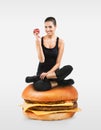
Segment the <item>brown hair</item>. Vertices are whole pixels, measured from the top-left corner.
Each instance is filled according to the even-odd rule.
[[[54,17],[47,17],[44,22],[50,21],[53,22],[54,26],[56,26],[57,25],[56,20]]]

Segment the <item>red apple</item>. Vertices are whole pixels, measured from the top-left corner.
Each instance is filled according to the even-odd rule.
[[[34,35],[35,34],[39,34],[40,33],[40,29],[38,28],[37,28],[33,30]]]

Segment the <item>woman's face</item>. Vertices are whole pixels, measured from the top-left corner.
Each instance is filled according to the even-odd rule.
[[[47,35],[51,35],[50,36],[54,34],[56,29],[56,27],[53,23],[52,21],[49,21],[45,22],[45,33],[46,31]]]

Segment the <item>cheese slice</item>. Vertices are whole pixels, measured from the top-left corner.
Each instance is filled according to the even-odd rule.
[[[73,106],[73,102],[66,102],[59,104],[38,104],[40,103],[36,104],[28,103],[25,102],[21,105],[20,105],[23,109],[25,111],[30,108],[36,106]]]
[[[69,110],[65,110],[53,111],[41,111],[29,110],[31,112],[37,115],[45,115],[55,113],[60,113],[73,112],[77,112],[81,110],[80,108],[74,108],[76,109]]]

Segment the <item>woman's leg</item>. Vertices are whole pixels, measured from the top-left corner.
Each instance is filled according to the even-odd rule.
[[[69,85],[69,86],[75,83],[74,82],[72,79],[57,81],[51,81],[47,79],[43,79],[45,80],[40,80],[35,83],[34,86],[35,90],[40,91],[46,91],[58,86],[65,86]]]
[[[28,83],[34,82],[34,83],[38,81],[39,79],[40,81],[40,77],[36,75],[37,76],[28,76],[25,78],[25,82]]]
[[[35,83],[34,82],[34,86],[35,90],[39,91],[43,91],[50,90],[52,87],[50,81],[47,79],[43,79],[45,80],[40,80]]]
[[[46,77],[48,79],[56,79],[63,80],[65,78],[72,72],[73,68],[71,65],[67,65],[63,67],[62,68],[57,70],[54,72],[49,73]]]
[[[71,65],[67,65],[63,67],[62,68],[57,70],[54,72],[49,73],[46,77],[48,79],[56,79],[63,80],[65,78],[72,72],[73,68]],[[40,76],[29,76],[25,78],[25,82],[30,83],[30,82],[34,82],[34,83],[38,81],[39,79],[40,81]]]

